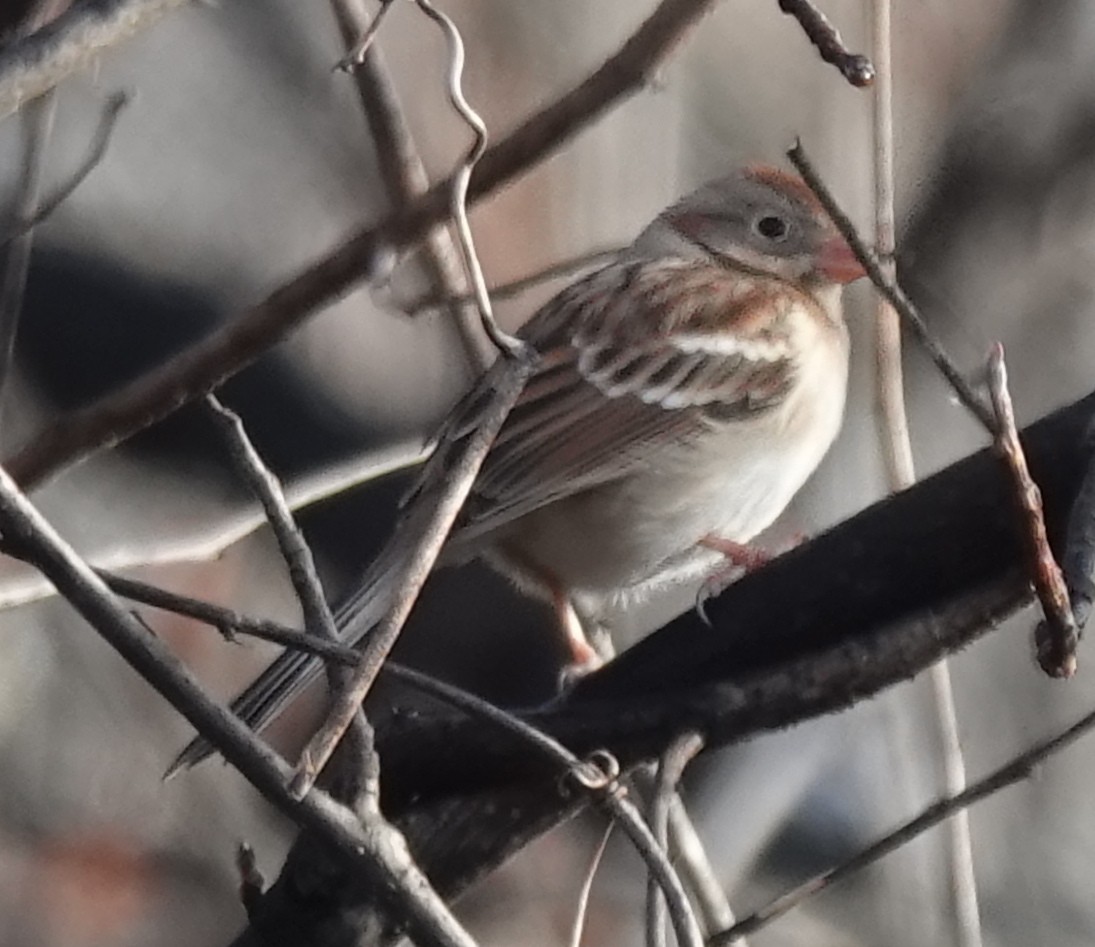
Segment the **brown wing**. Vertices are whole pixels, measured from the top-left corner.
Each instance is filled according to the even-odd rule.
[[[794,317],[816,307],[815,301],[772,279],[729,271],[713,264],[671,260],[615,264],[578,281],[543,307],[523,328],[521,335],[541,353],[541,361],[487,457],[462,518],[459,539],[468,540],[558,499],[625,477],[669,442],[686,442],[714,426],[730,424],[778,405],[793,384],[795,365],[793,343]]]

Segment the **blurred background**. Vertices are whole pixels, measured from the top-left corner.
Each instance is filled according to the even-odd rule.
[[[329,4],[320,0],[235,0],[183,6],[60,87],[45,180],[63,181],[85,154],[107,97],[119,89],[134,93],[101,165],[37,233],[12,380],[0,417],[0,447],[5,456],[60,413],[112,389],[257,300],[388,206],[353,81],[331,68],[345,51]],[[1005,344],[1020,423],[1089,391],[1095,381],[1092,264],[1095,260],[1095,7],[1080,0],[1036,4],[989,0],[896,0],[894,33],[899,256],[909,288],[960,365],[978,367],[995,339]],[[232,861],[236,840],[250,841],[266,874],[275,875],[293,833],[234,772],[215,762],[162,784],[162,770],[190,735],[187,726],[62,603],[45,598],[0,613],[0,946],[224,944],[244,923]],[[774,1],[724,0],[645,90],[473,212],[472,224],[489,283],[501,284],[571,255],[627,242],[661,207],[697,184],[744,162],[776,162],[799,135],[841,201],[865,229],[871,220],[870,99],[825,65]],[[734,907],[743,912],[860,847],[941,793],[937,729],[928,684],[916,680],[849,711],[705,757],[689,774],[685,793]],[[290,482],[427,435],[474,374],[449,312],[402,313],[429,286],[414,254],[382,285],[360,287],[224,388],[269,463]],[[156,562],[133,573],[166,586],[291,623],[299,618],[283,566],[264,528],[203,559],[191,541],[238,519],[245,499],[201,413],[183,412],[113,453],[93,459],[35,495],[62,533],[99,562]],[[1095,844],[1095,743],[1080,743],[1028,781],[971,810],[974,854],[987,945],[1090,945],[1095,917],[1088,878]],[[622,0],[446,0],[469,46],[465,90],[496,138],[600,64],[655,6]],[[550,695],[561,656],[547,613],[475,566],[433,579],[400,648],[399,658],[513,706]],[[760,946],[955,944],[943,833],[938,830],[751,938]],[[1051,683],[1034,668],[1026,613],[953,660],[960,727],[971,777],[979,775],[1092,707],[1095,688],[1084,654],[1076,680]],[[564,945],[599,827],[592,819],[549,834],[462,901],[460,914],[483,944]],[[858,286],[849,295],[855,348],[848,414],[839,443],[770,539],[822,530],[885,494],[874,419],[871,292]],[[431,178],[449,173],[469,139],[444,98],[445,46],[435,28],[409,4],[394,4],[379,38]],[[396,475],[309,508],[302,520],[336,599],[383,541],[406,478]],[[921,474],[981,447],[984,439],[916,351],[906,357],[913,442]],[[641,936],[645,887],[638,857],[617,840],[594,885],[585,944],[635,944]],[[150,610],[144,616],[218,695],[232,696],[258,671],[270,652],[256,644],[228,645],[208,629]],[[864,0],[827,0],[822,6],[855,51],[868,47],[868,9]],[[27,124],[17,115],[0,123],[1,183],[14,200]],[[544,285],[501,307],[504,324],[517,327],[559,283]],[[277,731],[278,745],[291,750],[313,718],[316,704],[299,708]],[[30,599],[41,592],[14,563],[2,563],[0,589]],[[629,634],[654,626],[657,614],[620,621]]]

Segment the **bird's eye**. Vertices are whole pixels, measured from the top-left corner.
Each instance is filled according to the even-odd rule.
[[[763,215],[754,222],[754,228],[758,234],[768,240],[779,241],[787,236],[789,229],[788,223],[781,217],[774,215]]]

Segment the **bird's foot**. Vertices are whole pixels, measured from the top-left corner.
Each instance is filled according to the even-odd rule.
[[[761,547],[736,542],[709,533],[699,541],[698,545],[719,553],[725,558],[726,562],[711,573],[701,586],[696,599],[696,609],[703,621],[711,625],[705,610],[706,602],[722,593],[727,587],[747,574],[761,568],[772,560],[776,555]],[[792,548],[802,542],[805,537],[797,536],[788,548]]]

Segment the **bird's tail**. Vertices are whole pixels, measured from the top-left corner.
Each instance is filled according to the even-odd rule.
[[[287,648],[232,703],[231,710],[253,730],[260,731],[275,719],[323,670],[323,659],[298,650]],[[376,625],[389,608],[401,568],[407,558],[406,549],[399,544],[390,544],[364,574],[355,592],[341,604],[335,615],[340,642],[353,647]],[[166,779],[201,762],[213,753],[214,749],[204,737],[196,737],[179,753],[165,773]]]

